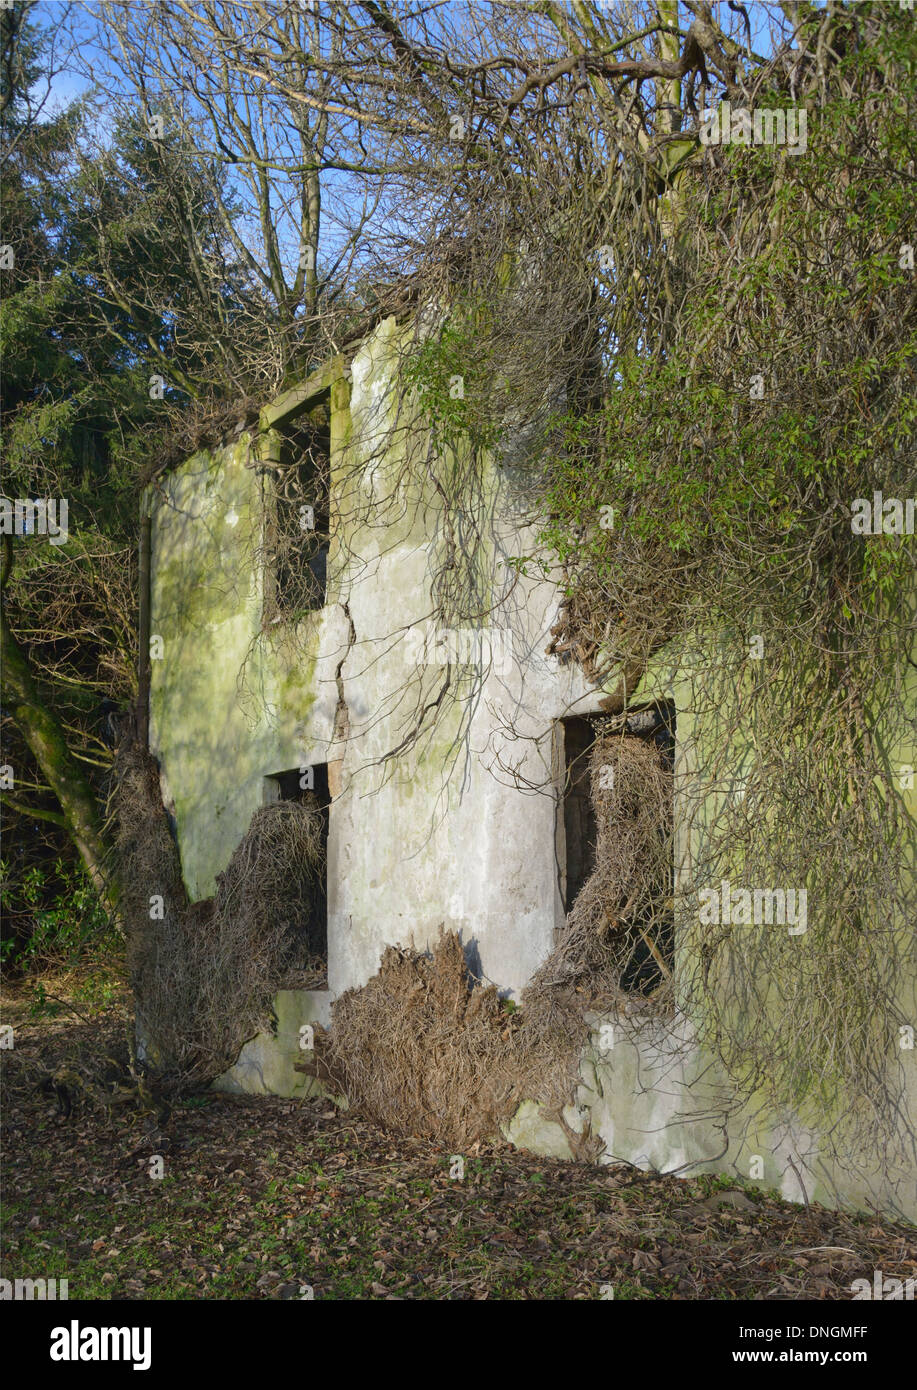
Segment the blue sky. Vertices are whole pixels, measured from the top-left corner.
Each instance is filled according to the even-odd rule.
[[[53,79],[49,98],[45,109],[49,115],[91,89],[92,84],[85,71],[88,66],[104,91],[115,93],[120,85],[118,71],[110,69],[111,60],[93,40],[96,22],[92,6],[80,0],[40,0],[32,12],[45,29],[58,31],[57,41],[61,54],[65,54],[67,35],[73,35],[79,48],[75,63],[65,63]],[[755,1],[748,6],[752,27],[752,44],[759,51],[766,50],[769,12],[780,8]],[[117,109],[116,101],[100,102],[93,126],[93,134],[103,142]],[[327,192],[336,191],[344,206],[349,195],[346,178],[331,174],[325,176]],[[334,254],[340,241],[329,221],[323,241],[325,255]],[[486,0],[479,0],[470,7],[478,12],[487,8]],[[137,11],[152,9],[144,0],[135,0]],[[691,20],[690,13],[682,9],[681,22],[685,28]],[[454,0],[453,11],[470,8],[461,0]],[[292,238],[286,236],[291,254],[297,254]],[[725,5],[721,5],[724,17],[730,17]],[[608,8],[613,8],[615,0],[609,0]],[[278,225],[282,224],[282,215],[278,213]]]
[[[82,0],[37,0],[34,12],[47,25],[57,27],[66,14],[70,24],[80,40],[81,57],[91,62],[94,54],[97,61],[97,78],[104,79],[104,56],[90,40],[95,21],[91,20],[90,7]],[[84,76],[72,70],[65,69],[54,77],[52,89],[52,100],[56,109],[85,92],[90,84]],[[780,12],[778,3],[765,3],[761,0],[751,0],[746,6],[751,20],[753,45],[759,49],[766,39],[769,11]],[[604,0],[603,8],[614,9],[619,0]],[[454,0],[453,9],[469,8],[462,0]],[[486,0],[476,0],[475,9],[486,8]],[[686,26],[692,16],[683,11],[682,22]],[[135,0],[138,9],[144,7],[144,0]],[[814,0],[820,8],[827,0]],[[848,0],[848,3],[864,3],[866,0]],[[897,0],[887,0],[893,5]]]

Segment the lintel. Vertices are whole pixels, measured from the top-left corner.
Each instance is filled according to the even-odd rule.
[[[259,415],[259,430],[266,431],[287,423],[306,411],[318,397],[327,391],[344,376],[346,371],[344,357],[339,353],[304,380],[285,391],[271,403],[262,408]]]

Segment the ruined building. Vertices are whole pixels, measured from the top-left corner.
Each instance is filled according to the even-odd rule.
[[[509,1138],[540,1153],[570,1155],[570,1134],[589,1128],[603,1143],[602,1161],[621,1159],[662,1171],[721,1170],[754,1178],[792,1198],[871,1205],[917,1217],[917,1164],[866,1152],[840,1164],[823,1143],[833,1116],[819,1127],[749,1102],[731,1110],[723,1077],[679,1013],[640,1022],[640,1006],[659,980],[680,970],[679,894],[690,881],[697,845],[697,779],[705,767],[704,731],[694,720],[691,670],[658,661],[629,695],[626,711],[551,644],[562,596],[554,573],[512,563],[536,549],[537,530],[519,498],[512,459],[490,460],[477,474],[472,516],[445,516],[441,492],[424,476],[425,431],[407,406],[399,365],[404,329],[388,318],[355,349],[286,392],[222,447],[196,454],[152,485],[150,736],[191,899],[207,898],[260,805],[311,794],[323,810],[325,880],[310,930],[328,968],[323,988],[283,990],[276,1000],[277,1028],[250,1040],[220,1084],[230,1089],[300,1096],[311,1083],[297,1069],[302,1025],[329,1022],[332,1001],[374,976],[386,945],[431,946],[442,926],[460,933],[470,970],[515,1000],[548,955],[591,871],[598,830],[588,780],[589,748],[606,722],[654,745],[672,774],[671,921],[632,966],[628,1031],[597,1017],[563,1126],[529,1103],[505,1127]],[[749,885],[749,908],[805,950],[807,906],[804,885]],[[449,546],[467,556],[480,600],[452,625],[441,620],[449,599]],[[904,1125],[917,1110],[916,1053],[904,1047],[893,1063],[905,1069]],[[737,907],[727,884],[702,905],[712,928]],[[916,1020],[915,977],[902,982],[904,1015]],[[716,794],[741,796],[739,768]]]

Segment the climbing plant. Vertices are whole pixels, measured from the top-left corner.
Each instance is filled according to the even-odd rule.
[[[425,339],[418,361],[433,433],[460,423],[445,384],[469,364],[461,424],[514,465],[535,515],[549,518],[519,568],[561,574],[565,599],[554,648],[574,652],[614,706],[626,705],[653,661],[678,673],[691,727],[676,792],[682,829],[678,850],[678,1004],[746,1099],[757,1094],[804,1117],[835,1115],[839,1135],[889,1135],[901,1114],[901,1052],[914,1008],[902,982],[913,965],[917,894],[913,870],[915,603],[912,511],[917,333],[914,290],[915,36],[911,18],[884,7],[806,9],[768,59],[732,65],[732,106],[783,113],[799,137],[795,148],[754,140],[710,143],[708,122],[721,101],[702,90],[699,106],[679,89],[676,119],[658,84],[641,135],[616,88],[556,80],[552,105],[505,108],[493,131],[516,136],[513,159],[465,165],[486,216],[464,218],[464,257],[451,282],[457,310],[447,334]],[[796,904],[794,919],[775,920],[776,890]],[[561,165],[561,151],[576,151],[576,179]],[[527,163],[523,135],[537,148]]]

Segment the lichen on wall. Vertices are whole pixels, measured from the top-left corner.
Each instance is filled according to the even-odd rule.
[[[311,714],[319,699],[315,674],[324,630],[335,611],[309,617],[293,634],[262,633],[261,484],[251,461],[250,439],[246,436],[235,443],[192,459],[165,479],[153,510],[151,624],[154,640],[151,687],[151,747],[159,758],[177,829],[187,887],[193,899],[207,897],[263,797],[263,777],[315,757],[322,722]]]
[[[163,642],[153,666],[150,736],[173,808],[190,896],[208,896],[262,800],[264,776],[306,763],[334,764],[328,850],[329,1002],[375,975],[386,945],[430,947],[443,927],[459,931],[473,970],[516,998],[551,951],[564,918],[555,853],[557,807],[556,722],[572,714],[598,714],[616,682],[596,690],[575,666],[546,653],[561,597],[554,574],[522,574],[511,562],[533,550],[536,532],[495,460],[481,457],[476,497],[485,506],[475,560],[483,610],[460,620],[482,633],[511,628],[509,660],[462,675],[435,657],[429,639],[445,626],[436,583],[457,517],[448,515],[435,480],[420,404],[398,381],[408,330],[386,319],[332,381],[332,534],[327,605],[301,622],[263,630],[261,560],[263,501],[250,435],[189,461],[164,480],[154,509],[152,630]],[[680,1016],[642,1021],[637,1013],[617,1035],[614,1053],[602,1053],[600,1020],[584,1050],[578,1105],[611,1156],[668,1170],[696,1164],[748,1172],[753,1157],[763,1158],[765,1182],[792,1185],[796,1163],[810,1197],[840,1195],[894,1206],[911,1176],[885,1180],[864,1155],[855,1181],[828,1155],[823,1137],[837,1116],[825,1109],[821,1131],[809,1115],[776,1112],[761,1092],[736,1102],[714,1054]],[[688,893],[703,846],[704,828],[728,792],[705,783],[742,783],[748,769],[739,738],[726,757],[699,711],[692,670],[665,650],[649,665],[630,701],[635,705],[672,700],[676,710],[676,892]],[[253,1043],[228,1084],[261,1085],[293,1094],[289,1058],[267,1034]],[[537,1144],[538,1122],[529,1109],[514,1132]],[[685,965],[690,933],[676,932],[676,964]],[[913,748],[901,743],[888,755],[917,763]],[[917,1112],[912,1052],[907,1059],[912,1112]],[[553,1129],[544,1142],[561,1145]]]

